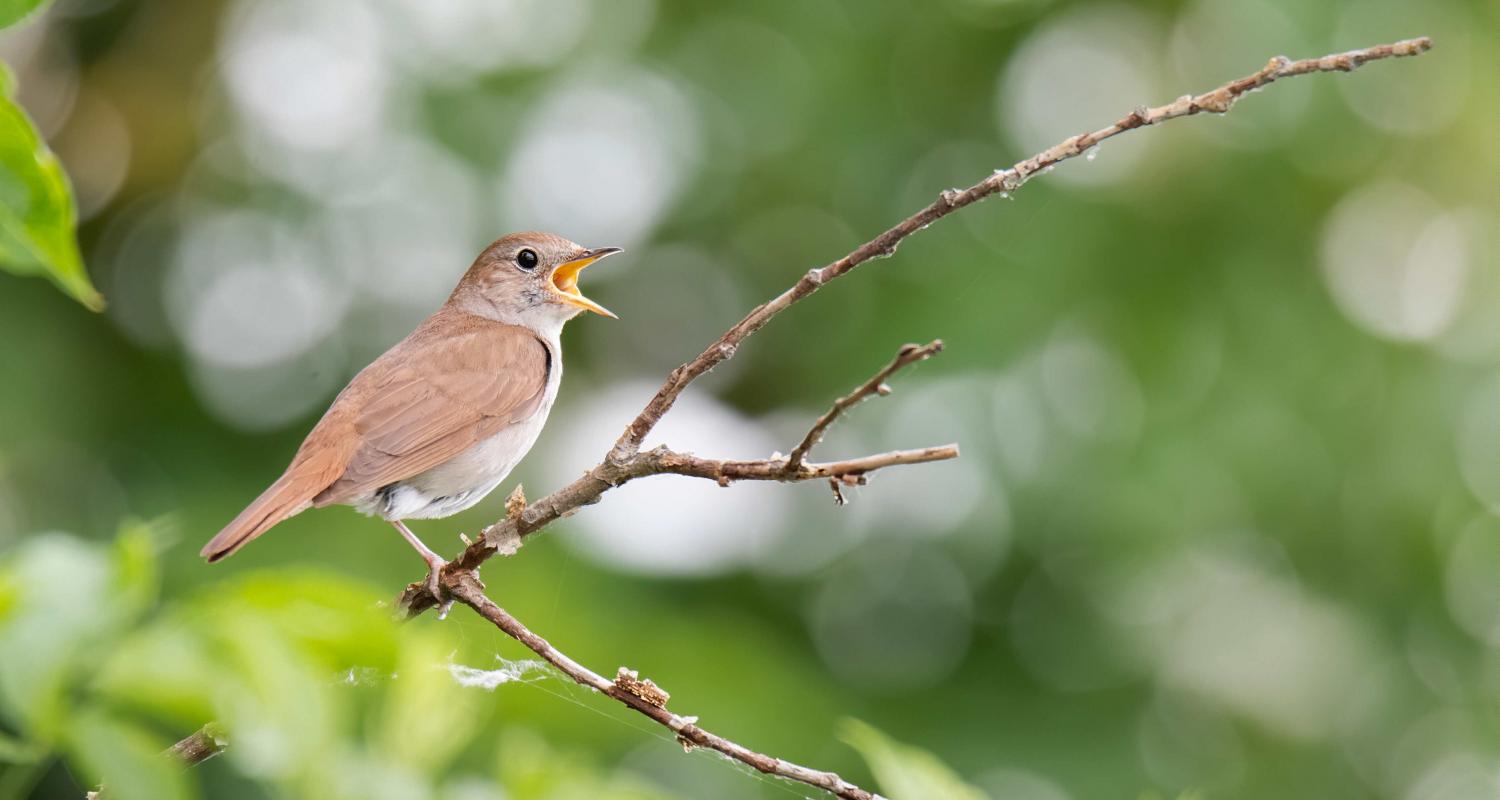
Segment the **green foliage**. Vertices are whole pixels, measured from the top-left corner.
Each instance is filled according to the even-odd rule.
[[[559,752],[533,733],[518,729],[509,729],[502,735],[495,760],[498,766],[496,776],[506,791],[506,796],[515,800],[670,800],[675,796],[638,778],[623,774],[610,775],[595,768],[584,755]]]
[[[0,619],[0,718],[44,744],[55,744],[62,738],[69,699],[67,694],[85,669],[105,653],[122,628],[127,628],[144,608],[144,600],[154,589],[154,570],[140,567],[143,530],[124,532],[112,552],[57,534],[33,538],[6,559],[0,579],[9,608]]]
[[[32,538],[0,564],[0,595],[11,599],[0,619],[0,721],[20,735],[0,738],[0,762],[29,763],[60,753],[84,782],[107,782],[112,798],[173,798],[196,797],[192,781],[160,754],[167,744],[212,719],[222,723],[231,744],[224,758],[240,773],[296,797],[364,798],[378,795],[375,786],[403,786],[425,794],[471,739],[482,712],[482,697],[457,685],[445,666],[458,646],[450,626],[401,626],[391,618],[378,593],[350,581],[311,572],[244,576],[148,615],[158,586],[153,529],[129,525],[110,548],[58,534]]]
[[[0,732],[0,764],[12,764],[17,765],[34,764],[41,760],[46,753],[43,749],[12,736]]]
[[[19,21],[28,15],[40,9],[49,0],[0,0],[0,28],[7,27]]]
[[[850,718],[843,723],[842,739],[861,753],[875,775],[882,792],[892,800],[987,800],[985,793],[968,784],[936,756],[922,749],[896,742],[874,727]]]
[[[400,678],[394,681],[373,728],[372,737],[378,750],[389,762],[403,765],[415,771],[439,771],[468,743],[478,721],[471,690],[466,690],[448,675],[444,667],[452,652],[451,645],[437,631],[420,631],[408,638],[402,648],[395,673]]]
[[[97,709],[84,709],[68,720],[68,751],[73,762],[80,765],[90,784],[108,783],[108,797],[118,800],[182,800],[193,796],[187,777],[180,767],[158,755],[169,742],[147,732],[139,726]]]
[[[58,159],[46,145],[25,111],[14,101],[14,80],[4,65],[0,63],[0,268],[22,275],[45,275],[66,293],[93,310],[101,310],[105,301],[89,281],[78,248],[75,234],[76,214],[70,185]],[[0,25],[21,6],[36,4],[0,0]]]

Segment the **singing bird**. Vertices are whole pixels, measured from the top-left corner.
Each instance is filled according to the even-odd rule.
[[[444,560],[419,540],[402,520],[446,517],[475,505],[498,485],[532,447],[554,403],[563,369],[559,337],[563,324],[585,310],[613,318],[614,314],[578,292],[579,271],[620,248],[587,249],[550,233],[527,232],[508,235],[494,242],[479,255],[445,303],[406,337],[357,374],[307,436],[283,474],[200,550],[209,563],[220,561],[282,521],[309,508],[343,504],[389,521],[429,565],[428,589],[439,598],[439,579]]]

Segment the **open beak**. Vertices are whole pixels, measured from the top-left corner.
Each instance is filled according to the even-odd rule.
[[[621,252],[621,248],[607,247],[588,251],[576,258],[560,265],[553,271],[551,279],[554,288],[563,301],[604,316],[617,319],[616,315],[600,305],[582,295],[577,288],[578,275],[584,268],[596,261],[613,254]]]

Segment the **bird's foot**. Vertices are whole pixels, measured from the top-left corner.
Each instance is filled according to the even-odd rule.
[[[426,583],[426,588],[438,604],[445,604],[442,611],[446,612],[447,608],[452,602],[442,584],[442,572],[448,563],[434,553],[424,558],[429,566],[429,573]]]
[[[400,520],[388,520],[422,557],[429,567],[429,575],[425,586],[440,609],[439,618],[445,618],[453,603],[452,597],[442,586],[442,573],[448,562],[429,548]]]

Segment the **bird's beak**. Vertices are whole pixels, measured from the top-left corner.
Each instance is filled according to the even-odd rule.
[[[577,257],[558,266],[553,272],[551,280],[554,288],[564,302],[604,316],[617,319],[616,315],[600,305],[582,295],[577,288],[577,278],[582,269],[596,261],[613,254],[621,252],[621,248],[607,247],[588,251]]]

